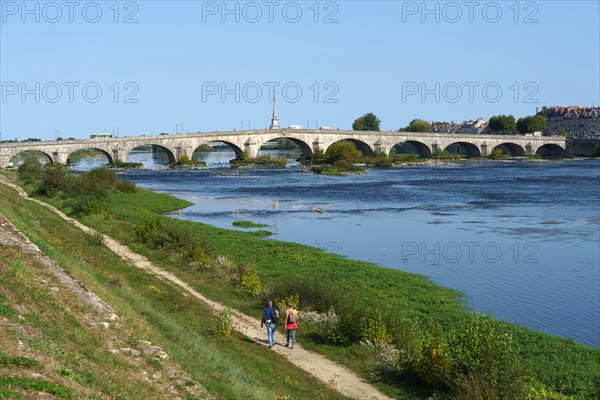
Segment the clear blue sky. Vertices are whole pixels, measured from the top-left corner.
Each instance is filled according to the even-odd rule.
[[[340,1],[334,2],[288,1],[227,2],[228,14],[221,1],[151,1],[119,2],[115,8],[115,1],[29,2],[1,0],[0,77],[2,84],[0,131],[3,139],[35,137],[53,140],[58,129],[62,137],[86,138],[92,133],[112,132],[118,125],[120,136],[175,132],[179,123],[185,132],[240,129],[269,127],[272,104],[268,86],[276,87],[281,126],[295,124],[350,129],[353,119],[373,111],[382,121],[382,130],[398,130],[415,117],[433,121],[460,121],[499,114],[530,115],[543,105],[600,105],[600,9],[598,1],[514,1],[482,2]]]

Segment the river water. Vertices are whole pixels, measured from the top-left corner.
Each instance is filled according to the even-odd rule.
[[[194,203],[179,217],[231,229],[234,221],[247,220],[268,225],[273,239],[296,242],[319,247],[327,251],[393,268],[429,276],[435,283],[464,292],[467,304],[474,310],[493,313],[494,317],[574,340],[590,346],[600,347],[600,160],[550,162],[546,161],[462,161],[447,165],[373,169],[366,174],[340,177],[315,176],[297,165],[282,169],[250,169],[232,170],[225,164],[234,154],[228,152],[204,153],[202,158],[209,162],[210,168],[193,170],[147,169],[122,173],[125,177],[145,188],[168,193]],[[157,168],[164,160],[157,154],[140,152],[129,156],[128,161],[141,161],[148,167]],[[79,166],[89,166],[90,161],[83,160]]]

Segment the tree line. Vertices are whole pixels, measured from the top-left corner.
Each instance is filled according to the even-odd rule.
[[[515,120],[515,117],[511,115],[497,115],[490,118],[488,126],[491,131],[496,134],[505,134],[510,135],[515,133],[515,128],[518,133],[523,134],[538,132],[545,132],[547,128],[547,123],[544,117],[540,116],[528,116]],[[380,131],[380,120],[374,113],[368,113],[354,120],[352,126],[353,130],[360,131]],[[414,119],[405,127],[398,129],[399,132],[430,132],[433,125],[450,125],[446,122],[435,122],[431,123],[422,119]]]

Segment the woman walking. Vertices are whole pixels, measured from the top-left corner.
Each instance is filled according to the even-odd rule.
[[[290,343],[290,336],[291,334],[292,342],[291,349],[293,349],[296,341],[295,334],[298,327],[297,323],[298,319],[297,311],[293,308],[293,304],[289,303],[286,311],[285,320],[286,338],[287,340],[286,347],[289,347]]]

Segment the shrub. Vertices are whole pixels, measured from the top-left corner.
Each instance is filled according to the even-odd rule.
[[[103,243],[103,236],[102,234],[98,232],[93,232],[95,233],[87,233],[86,236],[86,240],[88,244],[95,246],[101,246]]]
[[[108,211],[107,207],[102,203],[102,201],[92,196],[79,196],[64,202],[67,206],[71,207],[72,214],[77,215],[95,215],[107,213]]]
[[[423,345],[421,351],[421,358],[417,368],[417,372],[420,379],[432,386],[436,386],[440,387],[449,381],[452,373],[453,357],[451,349],[453,345],[453,332],[446,333],[436,321],[425,329],[423,337]]]
[[[365,159],[365,163],[370,166],[381,167],[389,167],[393,166],[393,161],[387,157],[370,157]]]
[[[357,160],[363,157],[362,153],[357,149],[353,143],[345,141],[341,141],[333,144],[328,147],[325,153],[325,159],[328,163],[333,164],[338,161],[343,160]]]
[[[261,292],[263,286],[255,266],[251,265],[247,267],[239,267],[241,277],[239,281],[239,288],[250,295],[255,296]]]
[[[505,159],[509,157],[509,155],[505,154],[501,148],[494,148],[491,153],[489,157],[491,159]]]
[[[291,303],[292,304],[297,308],[300,302],[300,299],[298,294],[293,294],[295,295],[289,295],[280,299],[276,301],[275,300],[275,305],[278,310],[285,310],[287,309],[287,305]]]
[[[47,164],[42,170],[40,180],[35,191],[39,196],[52,197],[66,188],[67,184],[67,172],[65,166],[58,164]]]
[[[220,337],[229,337],[233,330],[233,326],[231,314],[231,308],[225,308],[218,313],[216,323],[215,334]]]
[[[22,164],[18,167],[17,171],[17,175],[19,179],[25,183],[33,183],[37,182],[41,179],[42,169],[42,165],[36,157],[32,156],[27,156]]]
[[[376,309],[370,316],[361,318],[359,322],[360,328],[360,338],[361,342],[377,347],[391,342],[391,338],[388,334],[387,329],[382,317],[380,310]]]
[[[149,216],[144,219],[143,223],[135,227],[134,231],[136,236],[140,242],[151,245],[156,247],[160,237],[162,237],[164,230],[164,225],[161,216]]]
[[[458,335],[454,348],[453,375],[450,385],[457,393],[467,396],[476,395],[473,391],[479,389],[480,398],[514,399],[522,397],[524,389],[523,384],[524,375],[519,362],[518,348],[514,345],[512,336],[504,327],[505,323],[496,321],[490,316],[476,313],[470,318],[470,322],[466,330]]]

